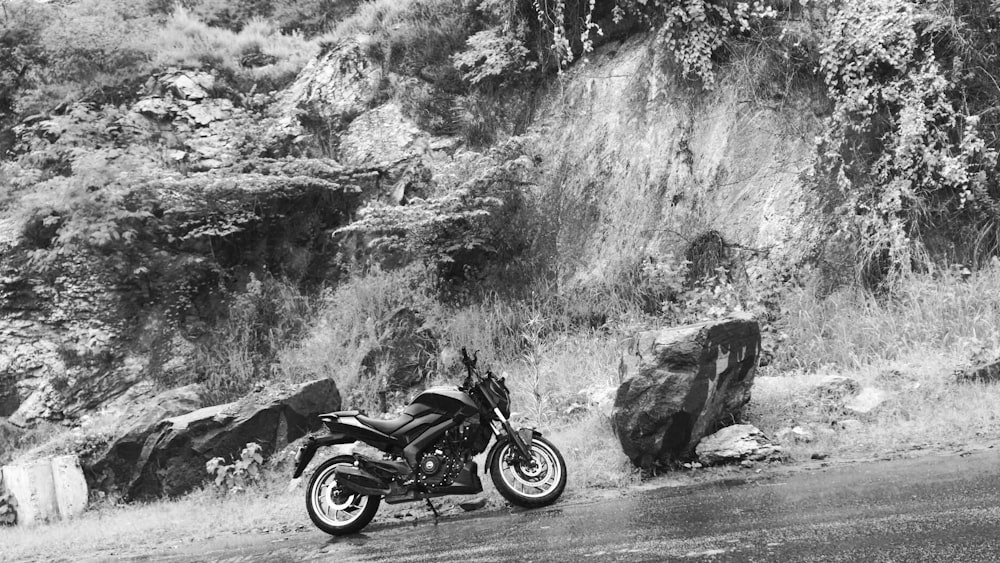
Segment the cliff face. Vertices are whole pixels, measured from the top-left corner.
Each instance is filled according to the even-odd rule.
[[[323,284],[333,254],[355,250],[337,248],[329,233],[351,220],[362,203],[376,198],[395,204],[430,194],[441,182],[451,183],[485,166],[487,150],[464,147],[458,137],[441,137],[421,130],[394,101],[379,94],[379,83],[401,79],[365,60],[355,44],[337,46],[310,63],[291,86],[277,96],[266,119],[213,96],[210,77],[173,72],[148,84],[149,92],[128,111],[129,119],[166,145],[165,157],[187,169],[180,179],[154,180],[157,206],[174,210],[152,218],[151,252],[173,276],[190,310],[180,323],[169,317],[171,288],[145,279],[126,284],[84,261],[66,261],[59,277],[49,281],[24,273],[25,233],[8,218],[0,220],[4,267],[0,275],[0,414],[22,424],[38,419],[73,418],[114,398],[136,382],[183,363],[218,311],[220,286],[238,290],[250,273],[266,271]],[[760,100],[741,87],[739,77],[721,80],[715,91],[706,93],[679,83],[647,35],[600,47],[587,62],[569,69],[537,109],[536,118],[517,145],[532,158],[543,213],[552,219],[555,263],[563,281],[584,282],[610,274],[625,261],[679,259],[697,236],[714,230],[729,244],[745,250],[751,276],[771,264],[792,265],[807,256],[817,244],[819,217],[802,184],[812,164],[818,120],[808,95],[785,92],[782,97]],[[249,165],[240,158],[251,123],[264,139],[300,159]],[[133,265],[149,279],[150,264],[140,262]]]
[[[718,231],[728,243],[751,249],[752,263],[795,263],[810,253],[816,244],[816,210],[802,184],[811,167],[819,121],[813,111],[819,111],[804,92],[777,100],[760,100],[738,85],[737,76],[724,77],[714,92],[700,92],[677,82],[675,69],[669,69],[656,53],[652,37],[638,36],[617,45],[606,45],[591,55],[590,62],[568,71],[563,88],[546,103],[537,126],[536,151],[543,156],[547,173],[546,185],[557,205],[559,259],[566,277],[583,280],[603,273],[621,257],[648,257],[655,260],[669,253],[680,259],[691,240],[708,231]]]

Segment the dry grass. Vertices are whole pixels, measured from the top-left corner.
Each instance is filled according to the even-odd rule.
[[[912,277],[903,281],[893,296],[879,298],[859,289],[844,289],[820,299],[808,288],[794,291],[786,301],[782,324],[788,343],[780,349],[777,359],[779,367],[813,369],[820,366],[833,365],[853,369],[933,351],[941,351],[965,356],[979,352],[1000,351],[1000,291],[1000,265],[995,264],[964,279],[957,271],[949,270]]]
[[[177,500],[123,506],[100,505],[76,519],[24,528],[0,529],[0,561],[55,560],[76,560],[79,554],[108,559],[127,554],[156,552],[166,553],[185,544],[203,542],[226,535],[291,531],[308,522],[300,489],[291,493],[284,490],[287,480],[274,479],[269,483],[245,493],[222,497],[210,490],[198,491]]]
[[[787,299],[781,327],[787,336],[774,365],[764,370],[755,387],[747,418],[768,434],[796,425],[812,427],[816,436],[815,442],[788,445],[795,458],[814,455],[873,457],[913,449],[958,447],[1000,439],[1000,416],[995,409],[1000,399],[1000,385],[956,382],[955,370],[971,362],[995,359],[1000,351],[1000,283],[1000,266],[995,264],[966,278],[950,270],[905,279],[892,296],[877,297],[859,290],[847,289],[821,299],[807,289],[797,290]],[[864,386],[886,391],[888,397],[877,409],[862,417],[843,409],[842,404],[824,405],[810,391],[826,376],[833,374],[851,377]],[[839,430],[838,421],[855,418],[861,423],[850,430]]]
[[[917,357],[853,370],[825,371],[758,377],[746,418],[772,437],[783,428],[801,426],[809,428],[815,436],[815,441],[783,443],[794,460],[807,459],[816,454],[838,458],[873,458],[912,450],[952,448],[981,444],[1000,438],[1000,418],[995,407],[1000,401],[1000,386],[980,383],[956,383],[952,375],[957,357],[931,353]],[[833,373],[853,378],[864,387],[873,387],[887,392],[887,398],[878,408],[865,416],[842,409],[840,404],[825,405],[815,397],[813,390],[825,376]],[[837,423],[852,419],[861,424],[844,429]]]
[[[232,75],[241,87],[249,90],[266,91],[280,88],[291,82],[308,61],[318,52],[318,43],[307,39],[296,33],[283,34],[274,24],[263,20],[253,20],[239,32],[210,26],[182,8],[178,8],[159,31],[151,37],[150,45],[155,54],[154,65],[158,68],[214,68]]]

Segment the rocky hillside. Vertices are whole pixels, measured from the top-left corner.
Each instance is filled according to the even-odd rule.
[[[635,305],[646,322],[669,323],[738,308],[772,321],[778,310],[768,291],[816,265],[824,278],[884,289],[901,275],[941,259],[979,265],[997,250],[997,113],[989,109],[1000,97],[989,73],[1000,67],[995,50],[1000,4],[880,2],[694,2],[558,4],[581,19],[539,19],[528,2],[468,6],[458,2],[417,0],[407,3],[372,2],[340,16],[326,35],[309,38],[232,19],[227,30],[207,25],[205,13],[115,13],[122,30],[149,32],[148,47],[130,45],[133,76],[74,77],[74,93],[57,103],[42,103],[59,82],[55,72],[37,73],[34,65],[59,59],[41,19],[23,3],[5,23],[5,46],[19,33],[38,33],[37,54],[23,40],[10,51],[23,59],[22,75],[5,68],[4,158],[0,174],[0,418],[23,430],[49,420],[72,426],[142,381],[159,389],[202,382],[216,403],[236,398],[263,381],[331,377],[357,388],[355,395],[403,391],[446,367],[450,340],[480,334],[460,324],[470,303],[546,301],[566,320],[544,326],[512,312],[496,322],[498,337],[483,337],[501,360],[522,361],[537,341],[580,325],[607,330],[615,314]],[[376,314],[359,302],[365,285],[382,290]],[[217,57],[183,41],[198,34],[217,42]],[[421,273],[390,286],[381,272]]]

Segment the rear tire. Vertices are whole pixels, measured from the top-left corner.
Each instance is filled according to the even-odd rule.
[[[530,448],[533,457],[530,463],[516,462],[515,448],[510,440],[499,442],[494,447],[500,451],[490,453],[490,470],[492,481],[502,496],[514,505],[530,508],[546,506],[556,501],[561,495],[565,487],[567,479],[566,465],[559,451],[547,439],[535,435]]]
[[[337,456],[322,463],[314,472],[306,489],[306,503],[307,511],[313,523],[321,530],[329,534],[337,536],[346,535],[358,532],[372,520],[380,505],[381,497],[374,495],[364,495],[343,489],[337,481],[335,471],[338,466],[353,466],[354,458],[350,456]]]

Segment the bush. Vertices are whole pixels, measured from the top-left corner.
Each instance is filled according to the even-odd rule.
[[[982,93],[995,104],[1000,97],[1000,88],[984,88],[979,77],[976,91],[965,88],[967,64],[1000,70],[1000,58],[968,46],[983,47],[985,28],[963,37],[965,13],[938,3],[919,4],[903,0],[853,1],[844,2],[831,20],[820,63],[835,108],[820,142],[817,171],[831,205],[839,205],[837,229],[846,232],[858,253],[858,278],[871,287],[890,288],[930,251],[958,248],[959,259],[983,256],[968,243],[970,230],[991,241],[1000,240],[996,208],[1000,192],[995,131],[984,129],[980,116],[985,106],[974,97]],[[1000,14],[980,14],[993,22],[992,33],[1000,28]]]
[[[247,487],[257,484],[261,474],[261,467],[263,463],[262,448],[257,442],[249,442],[241,452],[240,457],[231,464],[226,464],[224,459],[220,457],[213,458],[206,463],[206,470],[214,479],[214,483],[217,490],[232,493],[245,491]]]

